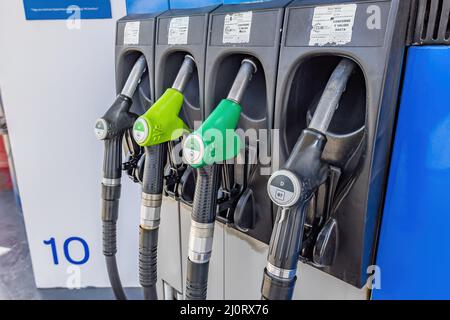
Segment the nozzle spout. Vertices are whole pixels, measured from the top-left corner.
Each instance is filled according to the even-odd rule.
[[[134,65],[122,90],[121,94],[131,99],[133,96],[140,81],[142,76],[146,69],[147,65],[145,57],[141,55]]]
[[[191,77],[194,70],[195,65],[195,61],[193,57],[190,55],[186,55],[182,64],[175,80],[172,86],[172,88],[180,92],[181,93],[184,91],[187,84]]]
[[[338,65],[333,72],[322,95],[312,119],[310,123],[309,128],[313,129],[325,134],[327,131],[334,114],[338,107],[339,102],[351,75],[356,66],[354,62],[346,58],[344,58]]]
[[[245,58],[242,62],[241,66],[231,88],[227,97],[227,99],[231,100],[239,104],[240,103],[253,74],[256,73],[257,69],[256,63],[250,58]]]

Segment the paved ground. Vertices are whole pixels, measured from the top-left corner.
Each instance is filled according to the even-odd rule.
[[[16,205],[13,193],[8,191],[1,191],[0,194],[0,299],[39,299],[40,295],[35,285],[31,262],[22,213]]]

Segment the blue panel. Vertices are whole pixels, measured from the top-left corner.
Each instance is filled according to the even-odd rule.
[[[27,20],[65,20],[74,17],[74,13],[79,12],[79,18],[84,19],[107,19],[111,18],[111,7],[110,0],[23,0],[25,15]]]
[[[437,46],[435,47],[412,47],[409,51],[393,155],[379,245],[377,263],[381,269],[381,289],[373,292],[373,299],[450,299],[450,178],[450,47]]]
[[[126,0],[127,12],[129,14],[137,14],[152,13],[161,12],[165,11],[169,9],[169,0]]]
[[[170,0],[170,9],[180,9],[197,8],[210,6],[222,4],[222,0]]]
[[[223,0],[223,4],[233,4],[250,3],[263,2],[272,1],[270,0]]]

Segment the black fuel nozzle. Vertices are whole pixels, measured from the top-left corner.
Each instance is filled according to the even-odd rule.
[[[137,115],[129,112],[132,104],[132,98],[139,84],[141,78],[147,67],[145,57],[141,56],[136,62],[132,69],[128,78],[120,94],[117,96],[115,101],[105,114],[105,115],[97,120],[95,124],[95,131],[96,137],[100,140],[106,140],[113,139],[124,134],[124,132],[132,127]]]
[[[116,240],[116,224],[118,217],[119,202],[121,190],[122,160],[122,142],[124,134],[132,128],[133,124],[138,115],[130,112],[132,102],[132,98],[143,74],[147,68],[145,57],[141,56],[136,62],[124,86],[122,91],[117,97],[115,101],[102,118],[98,119],[95,124],[95,133],[97,138],[105,143],[103,166],[102,193],[103,250],[103,252],[106,258],[108,273],[113,290],[117,299],[126,299],[119,277],[115,257],[117,251]]]
[[[262,295],[263,299],[280,300],[291,299],[296,280],[297,265],[302,245],[306,214],[310,199],[317,190],[327,179],[329,172],[329,165],[321,159],[327,141],[326,133],[350,77],[355,67],[355,62],[344,58],[336,68],[330,78],[317,107],[309,127],[304,129],[283,168],[273,173],[269,180],[267,188],[271,201],[279,207],[269,246],[268,262],[264,272],[262,288]]]

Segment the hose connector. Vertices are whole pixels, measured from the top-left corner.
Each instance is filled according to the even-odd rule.
[[[191,220],[191,225],[189,241],[189,245],[188,254],[190,261],[197,263],[205,263],[209,261],[211,256],[213,241],[214,227],[214,223],[199,223]]]

